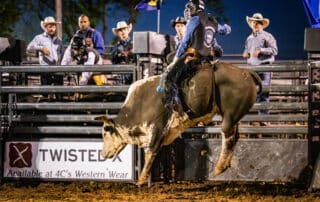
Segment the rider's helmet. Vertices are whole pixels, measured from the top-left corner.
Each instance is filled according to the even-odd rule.
[[[204,0],[188,0],[188,1],[185,6],[184,15],[186,20],[188,20],[200,10],[204,10],[205,7]]]
[[[83,64],[84,61],[87,61],[88,57],[87,51],[86,48],[87,48],[85,40],[82,35],[76,34],[75,34],[72,39],[71,46],[71,56],[74,60],[78,61],[78,64]]]
[[[71,45],[71,49],[74,50],[79,50],[85,48],[85,43],[84,39],[81,35],[75,34],[72,39]]]

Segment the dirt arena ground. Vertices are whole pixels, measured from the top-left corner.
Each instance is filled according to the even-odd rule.
[[[250,202],[251,201],[257,202],[261,201],[306,202],[311,202],[320,201],[320,192],[308,192],[305,185],[264,184],[260,183],[251,184],[231,183],[203,182],[194,183],[190,182],[177,182],[169,184],[156,183],[151,187],[144,186],[140,188],[132,184],[124,183],[94,182],[40,182],[34,183],[18,182],[10,183],[2,183],[0,186],[0,201],[81,201],[215,201],[219,202],[236,201]]]

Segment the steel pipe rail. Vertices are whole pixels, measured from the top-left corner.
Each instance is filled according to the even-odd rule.
[[[240,124],[239,129],[239,133],[254,134],[307,134],[308,132],[308,127],[306,126],[280,126],[282,127],[274,126],[241,126]],[[200,134],[207,133],[220,134],[221,128],[220,130],[220,126],[214,127],[209,127],[211,126],[207,127],[198,127],[190,128],[184,133],[202,133]]]
[[[110,73],[114,72],[123,73],[132,73],[135,68],[137,68],[133,65],[117,65],[111,64],[109,65],[84,65],[52,66],[39,66],[41,65],[33,66],[0,66],[0,73],[4,72],[11,73],[40,73],[59,72],[101,72]]]
[[[36,110],[34,109],[41,110],[90,110],[99,110],[116,109],[120,109],[123,103],[121,102],[105,102],[107,103],[99,102],[47,102],[45,103],[18,103],[14,104],[14,107],[18,110]],[[6,107],[6,105],[2,103],[2,107]]]
[[[88,85],[86,86],[27,86],[29,87],[23,86],[4,86],[0,87],[0,92],[3,93],[67,93],[71,92],[75,93],[76,92],[83,93],[87,92],[94,93],[118,92],[127,92],[130,86],[129,85],[113,86],[108,86],[106,85],[102,86]]]
[[[262,109],[267,110],[265,109],[272,110],[307,110],[308,108],[308,103],[306,102],[301,102],[283,103],[274,103],[268,102],[270,103],[255,103],[251,110],[251,111],[254,110]]]
[[[263,122],[307,122],[308,120],[308,115],[306,114],[265,114],[257,115],[259,114],[252,115],[254,114],[248,114],[250,115],[246,115],[239,121],[242,122],[250,122],[254,121]],[[215,118],[219,118],[215,116],[214,118]],[[221,117],[220,115],[220,119],[221,121]],[[212,119],[214,120],[216,119]]]
[[[12,119],[13,122],[42,123],[54,123],[61,122],[65,123],[72,122],[98,122],[93,119],[98,116],[105,115],[105,114],[86,115],[80,114],[48,114],[26,115],[22,114],[22,115],[13,116]],[[288,115],[280,114],[275,115],[245,115],[241,120],[241,122],[259,121],[274,122],[304,122],[308,121],[308,116],[305,114],[286,114]],[[212,121],[220,122],[222,118],[219,114],[213,117]],[[0,115],[1,120],[8,120],[8,115]],[[108,115],[108,117],[113,118],[117,117],[117,115]]]
[[[92,72],[100,72],[113,73],[111,72],[129,73],[137,68],[133,65],[115,65],[108,65],[79,65],[57,66],[39,66],[41,65],[33,66],[0,66],[0,73],[4,72],[11,73],[39,73],[60,72],[83,72],[87,71]],[[259,72],[279,72],[302,71],[308,71],[306,65],[302,64],[273,64],[271,65],[259,65],[255,66],[245,65],[238,65],[240,68],[249,69]]]
[[[94,135],[101,134],[101,126],[67,126],[69,127],[63,126],[48,126],[28,127],[19,126],[11,128],[14,134],[25,134],[23,135],[31,134],[35,135],[44,134],[67,135]],[[308,134],[308,126],[284,126],[280,127],[276,126],[263,126],[265,127],[257,126],[239,126],[239,133],[252,134]],[[189,134],[208,134],[206,133],[215,134],[220,134],[220,126],[211,126],[207,127],[195,127],[187,129],[184,133]]]
[[[86,122],[96,122],[98,121],[94,120],[95,117],[105,115],[105,114],[88,115],[80,114],[53,114],[46,114],[28,115],[30,114],[25,115],[21,114],[23,115],[17,115],[12,117],[12,121],[15,122],[38,123],[56,123],[60,122],[64,123],[68,123],[81,122],[79,123]],[[2,120],[8,120],[9,117],[6,115],[2,115],[0,116]],[[113,118],[117,117],[116,116],[116,115],[110,115],[107,117]]]
[[[130,86],[102,86],[89,85],[85,86],[4,86],[0,87],[0,92],[5,93],[49,93],[47,92],[54,93],[80,92],[82,93],[87,92],[97,93],[110,92],[127,92]],[[275,86],[263,86],[262,92],[290,92],[294,93],[299,92],[308,92],[308,86],[306,85],[279,85]]]
[[[237,65],[238,67],[246,69],[250,69],[257,72],[284,72],[301,71],[308,71],[307,65],[305,64],[274,64],[270,65],[258,65],[254,66],[246,65]]]
[[[15,108],[18,110],[28,110],[32,109],[45,110],[99,110],[116,109],[120,109],[123,103],[124,102],[105,102],[107,103],[101,102],[45,102],[41,103],[18,103],[14,104]],[[306,102],[281,103],[274,103],[268,102],[270,103],[255,103],[251,111],[254,110],[262,109],[277,110],[307,110],[308,108],[308,103]],[[5,108],[7,104],[2,104],[2,107]]]
[[[308,92],[308,86],[306,85],[272,85],[274,86],[266,87],[264,86],[263,88],[263,92],[290,92],[294,93],[299,92]]]
[[[320,91],[320,83],[314,83],[316,84],[311,84],[311,90],[315,90]]]

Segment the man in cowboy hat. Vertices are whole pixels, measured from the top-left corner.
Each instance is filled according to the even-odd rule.
[[[187,22],[184,17],[180,16],[179,16],[174,20],[173,18],[170,22],[171,26],[175,29],[176,33],[174,40],[175,38],[175,49],[177,49],[184,35],[185,29],[185,25],[186,27]]]
[[[134,62],[133,48],[133,44],[130,36],[129,35],[132,30],[132,24],[128,24],[124,21],[119,21],[117,24],[116,28],[112,28],[113,33],[119,38],[118,42],[114,45],[113,50],[112,48],[111,59],[113,64],[129,64]],[[131,84],[133,79],[131,74],[126,74],[128,75],[123,75],[122,79],[124,84]]]
[[[180,44],[185,32],[185,27],[187,23],[187,22],[184,17],[180,16],[179,15],[176,19],[172,19],[170,22],[171,25],[174,30],[175,28],[176,34],[174,37],[174,41],[175,41],[174,47],[175,47],[173,51],[169,53],[166,57],[167,62],[170,62],[174,58],[176,51]]]
[[[243,53],[243,58],[246,58],[249,65],[256,65],[271,64],[273,63],[278,52],[277,44],[275,39],[272,34],[271,34],[263,30],[270,24],[269,19],[263,17],[261,13],[256,13],[251,17],[246,16],[246,20],[249,26],[252,30],[252,32],[247,38],[245,44],[245,49]],[[269,86],[271,81],[271,72],[263,72],[259,73],[260,78],[261,77],[263,84]],[[269,93],[260,93],[257,97],[257,102],[269,102]],[[267,114],[269,110],[259,110],[259,114]]]
[[[39,54],[39,65],[59,65],[62,55],[63,51],[62,44],[62,40],[57,36],[56,31],[56,25],[61,22],[55,21],[54,17],[48,16],[39,24],[44,31],[45,32],[34,37],[32,41],[28,44],[27,48],[27,52],[33,51],[37,51]],[[41,77],[41,85],[50,85],[52,84],[57,85],[63,85],[63,76],[59,75],[51,74],[43,74]]]
[[[62,48],[62,41],[56,34],[56,24],[61,23],[56,21],[53,17],[49,16],[44,19],[44,21],[41,21],[40,25],[41,27],[44,31],[45,32],[34,37],[32,41],[28,44],[27,49],[27,51],[33,51],[31,50],[39,51],[39,61],[40,65],[58,65],[61,58]]]

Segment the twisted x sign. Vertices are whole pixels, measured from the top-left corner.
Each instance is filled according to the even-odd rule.
[[[9,162],[11,167],[19,167],[17,168],[31,167],[32,165],[32,145],[29,143],[10,143],[9,148]]]

